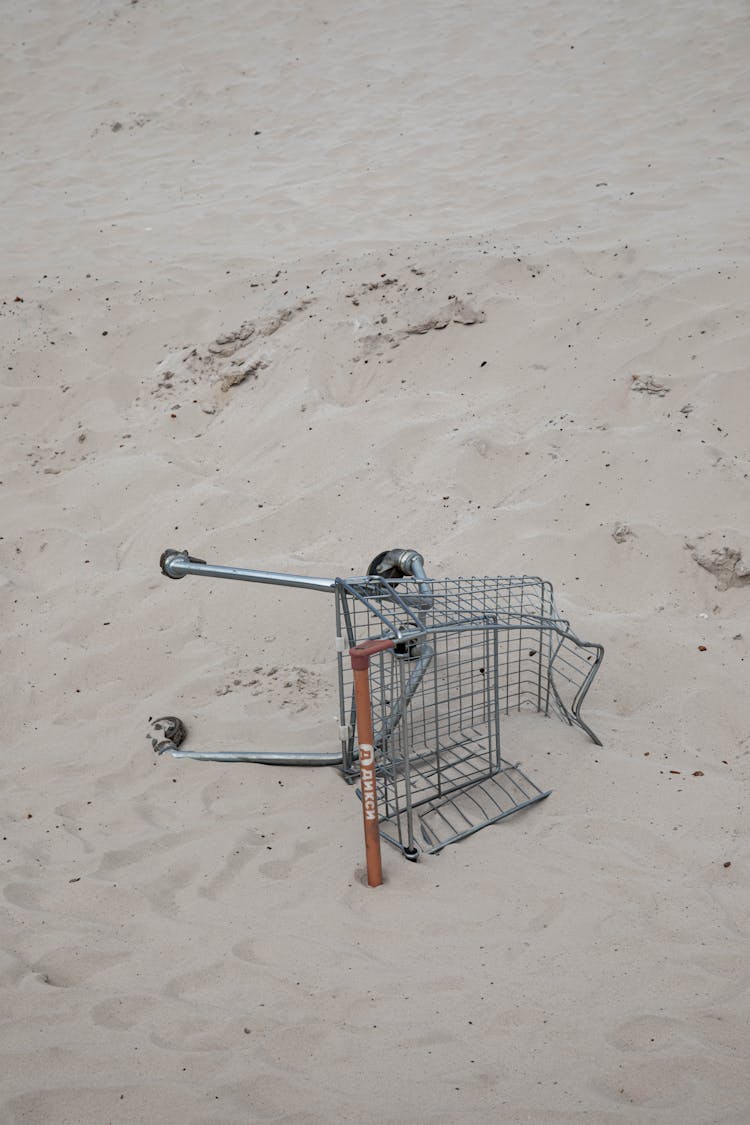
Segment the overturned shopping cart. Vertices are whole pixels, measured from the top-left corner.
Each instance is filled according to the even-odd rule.
[[[361,579],[327,579],[211,565],[184,552],[168,550],[161,557],[162,572],[173,579],[192,574],[324,591],[334,596],[341,748],[336,754],[310,756],[287,752],[207,753],[165,746],[178,756],[286,764],[338,764],[349,782],[361,781],[360,794],[382,836],[413,860],[422,852],[432,853],[549,796],[503,752],[501,733],[505,715],[529,709],[580,727],[599,746],[599,739],[581,717],[581,706],[604,656],[602,645],[581,641],[556,610],[551,583],[535,577],[428,579],[420,553],[393,549],[377,556]]]

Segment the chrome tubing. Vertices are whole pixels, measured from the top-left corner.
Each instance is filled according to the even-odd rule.
[[[250,751],[228,752],[203,752],[167,747],[159,753],[170,751],[174,758],[189,758],[206,761],[229,762],[243,762],[279,766],[319,766],[342,765],[342,752],[319,753],[311,754],[294,751]]]
[[[173,579],[180,579],[187,575],[193,575],[291,587],[333,592],[336,586],[336,579],[292,574],[211,564],[190,555],[187,550],[166,549],[161,555],[160,564],[163,575]],[[422,598],[432,604],[432,595],[429,581],[425,573],[423,556],[415,550],[395,549],[384,553],[380,558],[386,560],[386,568],[390,566],[416,579]]]
[[[316,766],[321,765],[340,765],[342,761],[342,752],[310,753],[295,751],[276,751],[205,752],[180,749],[187,734],[185,724],[176,716],[168,716],[150,721],[154,733],[149,736],[154,750],[160,756],[167,753],[176,758],[190,758],[223,762],[245,762],[274,765]]]
[[[406,682],[403,694],[392,706],[390,714],[376,734],[376,743],[380,748],[392,736],[420,685],[424,676],[431,664],[434,656],[434,649],[422,641],[421,650],[417,656],[415,665]],[[405,657],[397,655],[396,660],[405,660]]]
[[[169,549],[162,554],[160,563],[162,572],[171,579],[180,579],[189,574],[215,578],[231,579],[266,584],[333,592],[336,585],[336,579],[330,579],[210,564],[189,555],[187,551],[176,551]]]

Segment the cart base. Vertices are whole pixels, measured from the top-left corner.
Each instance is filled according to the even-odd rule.
[[[409,805],[396,805],[387,798],[388,780],[381,777],[380,808],[380,834],[405,853],[416,846],[423,853],[434,854],[451,844],[546,798],[552,791],[543,790],[515,765],[501,759],[499,765],[492,769],[479,770],[477,757],[458,743],[452,751],[443,748],[440,752],[440,770],[429,775],[424,771],[414,801]],[[430,776],[431,785],[425,785],[426,776]]]

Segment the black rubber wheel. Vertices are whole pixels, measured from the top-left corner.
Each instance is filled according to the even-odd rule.
[[[391,549],[380,553],[372,560],[367,570],[367,576],[378,576],[386,579],[393,580],[405,577],[404,571],[398,566],[388,565],[384,565],[385,561],[393,552]]]

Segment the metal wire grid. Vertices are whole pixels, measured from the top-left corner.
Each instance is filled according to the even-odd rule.
[[[602,646],[581,641],[557,612],[551,584],[535,577],[522,577],[431,580],[427,583],[405,578],[396,582],[379,578],[361,579],[351,583],[339,582],[337,589],[337,628],[340,649],[376,637],[390,637],[397,641],[397,651],[408,652],[421,643],[434,644],[435,633],[494,629],[499,639],[495,673],[500,709],[506,713],[528,707],[548,715],[551,709],[567,722],[581,726],[598,745],[599,740],[580,716],[581,705],[604,655]],[[348,662],[339,657],[339,678],[345,771],[351,768],[354,755],[354,719]],[[373,712],[382,707],[382,677],[372,675]],[[462,651],[450,665],[451,675],[460,675]],[[457,702],[465,711],[467,704],[460,695]]]
[[[418,830],[422,850],[435,851],[548,795],[515,766],[502,759],[500,748],[500,716],[527,706],[547,714],[551,707],[567,721],[578,724],[598,741],[579,715],[580,706],[602,657],[601,646],[582,643],[556,613],[551,585],[536,577],[424,580],[370,578],[337,585],[337,623],[340,649],[377,636],[396,640],[396,655],[382,654],[371,663],[370,679],[378,771],[378,790],[382,835],[402,848],[414,849]],[[339,663],[344,771],[354,777],[354,715],[345,660]]]
[[[442,777],[455,784],[448,794],[442,791],[438,782],[434,785],[432,795],[418,800],[411,799],[408,783],[403,786],[403,800],[392,799],[388,791],[388,778],[381,779],[378,790],[381,835],[401,849],[413,851],[419,842],[421,851],[433,853],[548,796],[550,791],[544,792],[516,766],[504,762],[496,773],[476,776],[474,753],[456,758],[444,748],[434,759],[443,760]],[[474,732],[473,749],[477,747],[479,740],[478,732]],[[432,778],[438,778],[438,771],[433,771]],[[429,762],[423,762],[423,768],[429,767]]]
[[[379,686],[380,712],[372,711],[379,746],[378,799],[382,835],[403,849],[437,850],[546,796],[518,767],[505,762],[500,753],[500,722],[499,635],[496,628],[483,622],[469,630],[432,632],[428,638],[394,658],[384,653],[370,679]],[[423,665],[416,689],[412,690],[418,666]]]
[[[547,795],[516,767],[503,760],[500,751],[500,716],[498,682],[494,673],[499,651],[497,630],[489,629],[432,635],[433,647],[430,665],[397,725],[388,711],[376,717],[376,728],[389,733],[382,739],[378,775],[378,796],[382,835],[401,848],[414,850],[418,842],[423,851],[433,852]],[[385,653],[382,663],[390,687],[383,701],[386,709],[391,705],[391,691],[400,692],[399,700],[408,693],[410,657],[390,657]]]

